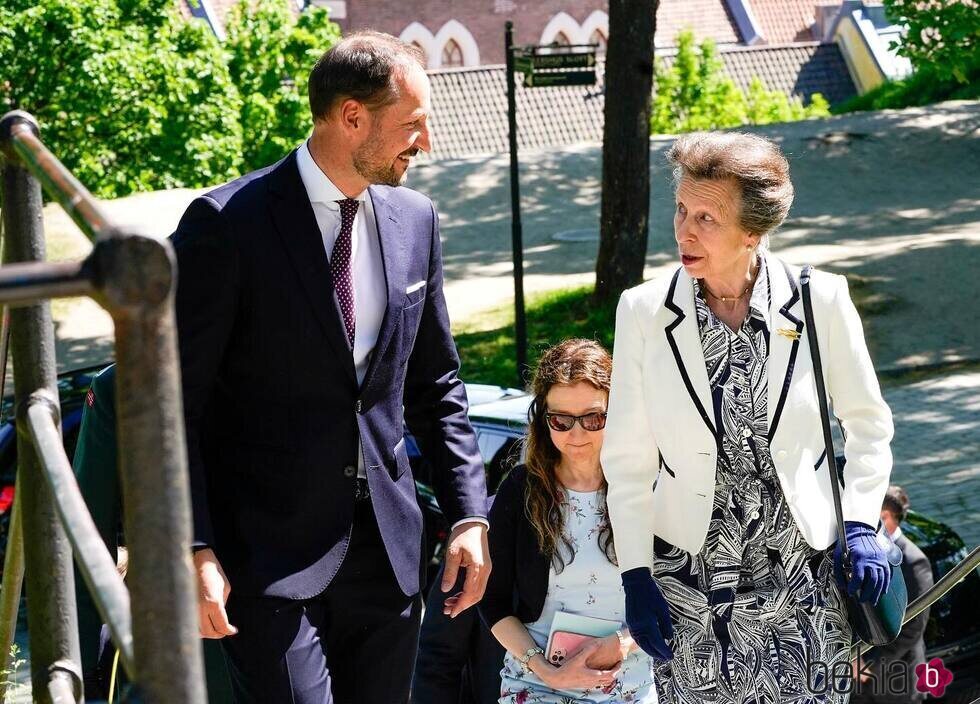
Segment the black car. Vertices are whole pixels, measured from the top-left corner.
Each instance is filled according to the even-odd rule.
[[[975,704],[980,696],[980,585],[980,573],[974,571],[941,600],[932,606],[924,638],[929,659],[939,657],[955,677],[941,701],[950,703]],[[467,385],[470,402],[470,419],[477,433],[480,450],[485,462],[488,490],[493,493],[503,477],[522,456],[522,440],[526,432],[531,396],[517,389],[478,385]],[[966,557],[969,551],[961,538],[949,526],[910,510],[900,527],[906,537],[922,549],[932,564],[934,578],[938,580]],[[446,526],[429,483],[430,472],[409,434],[410,458],[413,464],[421,502],[425,511],[431,560],[430,575],[436,571],[440,562],[442,542],[446,536]]]
[[[925,636],[928,658],[941,657],[946,668],[953,672],[954,680],[943,701],[969,703],[980,694],[980,575],[975,570],[932,608]],[[493,493],[506,473],[521,459],[531,397],[521,390],[470,383],[467,387],[470,404],[470,416],[485,463],[488,489]],[[968,555],[968,551],[962,539],[948,526],[911,510],[901,526],[904,534],[924,551],[932,564],[934,576],[937,580]],[[431,471],[410,434],[406,430],[406,443],[416,482],[419,501],[424,513],[429,561],[430,585],[439,565],[448,528],[432,488]],[[8,395],[0,406],[0,551],[5,550],[16,471],[16,435],[13,422],[13,399]],[[70,459],[74,454],[85,397],[94,376],[102,367],[94,367],[61,374],[58,381],[61,402],[63,439]],[[4,561],[0,552],[0,567]]]

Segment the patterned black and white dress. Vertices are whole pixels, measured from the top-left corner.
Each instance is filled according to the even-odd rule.
[[[770,292],[765,263],[760,261],[759,273],[751,295],[749,316],[735,332],[712,313],[696,280],[695,299],[700,336],[711,389],[715,427],[722,428],[722,443],[717,466],[713,511],[705,544],[695,555],[656,539],[654,573],[669,603],[675,629],[673,662],[658,662],[655,672],[660,703],[776,704],[797,703],[843,704],[849,696],[838,691],[847,688],[832,673],[849,672],[848,655],[851,639],[843,598],[833,578],[832,560],[827,551],[814,550],[802,537],[784,499],[769,448],[767,406]]]

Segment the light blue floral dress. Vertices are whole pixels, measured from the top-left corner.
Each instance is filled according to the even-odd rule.
[[[566,533],[574,551],[574,559],[567,560],[561,574],[557,574],[553,565],[549,571],[549,585],[542,613],[536,622],[525,624],[529,633],[539,647],[545,649],[555,613],[561,611],[575,614],[624,622],[625,618],[624,594],[618,567],[609,562],[599,545],[598,536],[605,526],[605,493],[567,491],[568,499],[565,512]],[[547,687],[533,672],[524,673],[520,662],[507,652],[502,673],[500,704],[653,704],[657,702],[650,658],[637,648],[624,662],[614,686],[608,694],[598,690],[579,690],[557,691]]]

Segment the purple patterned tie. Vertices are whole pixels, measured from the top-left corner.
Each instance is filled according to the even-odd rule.
[[[343,317],[350,344],[353,350],[355,335],[354,293],[351,268],[352,238],[352,227],[359,205],[359,201],[354,199],[345,199],[336,202],[340,205],[341,219],[341,227],[332,251],[330,259],[330,266],[336,295]]]

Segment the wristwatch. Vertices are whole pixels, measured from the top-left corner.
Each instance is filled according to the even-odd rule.
[[[628,657],[631,646],[631,644],[623,632],[619,628],[615,632],[619,642],[622,660],[624,660]]]
[[[538,654],[544,654],[544,650],[538,647],[528,648],[522,657],[517,658],[521,665],[524,672],[526,673],[530,671],[528,664],[532,657]]]

